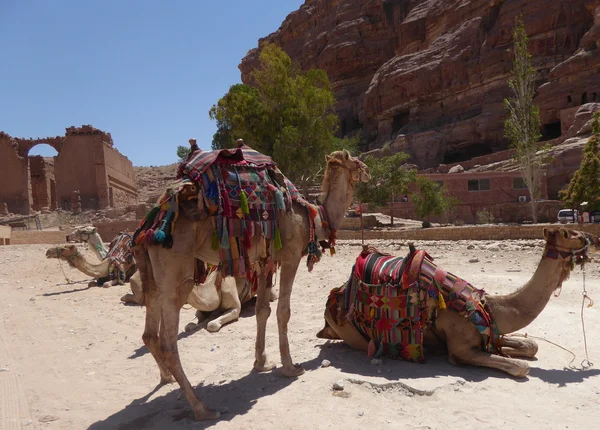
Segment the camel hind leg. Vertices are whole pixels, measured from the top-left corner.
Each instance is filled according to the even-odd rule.
[[[178,383],[185,396],[192,407],[196,420],[210,420],[220,418],[220,413],[210,409],[197,397],[192,386],[183,370],[178,350],[177,341],[181,306],[185,302],[190,291],[193,286],[193,280],[189,278],[178,284],[176,289],[163,289],[160,297],[162,314],[162,323],[160,337],[161,349],[164,354],[164,361],[170,371]]]
[[[279,334],[279,342],[282,365],[281,373],[285,376],[290,377],[296,377],[304,374],[304,369],[299,365],[294,365],[291,357],[288,336],[288,325],[291,314],[290,302],[293,284],[299,264],[299,260],[295,261],[283,263],[281,268],[280,287],[277,310],[277,318]]]
[[[157,364],[160,374],[160,383],[165,384],[175,382],[171,373],[165,364],[160,346],[159,337],[159,331],[161,324],[161,306],[158,297],[159,293],[155,282],[149,262],[148,256],[145,250],[136,250],[136,260],[138,263],[142,286],[144,290],[146,309],[145,327],[142,339],[144,343],[151,353]]]
[[[177,345],[181,307],[186,303],[193,286],[193,256],[175,252],[171,249],[166,249],[158,247],[151,247],[149,252],[152,262],[158,265],[158,269],[153,271],[159,293],[158,299],[160,303],[161,316],[160,337],[160,349],[164,363],[177,382],[191,406],[197,420],[219,419],[219,412],[211,410],[197,397],[182,367]]]
[[[265,350],[266,334],[266,325],[271,312],[269,297],[269,293],[266,288],[267,284],[267,277],[264,272],[264,267],[260,269],[263,271],[258,277],[258,283],[256,304],[255,309],[257,328],[257,333],[255,347],[255,355],[254,370],[261,372],[265,372],[276,368],[275,364],[268,362]]]

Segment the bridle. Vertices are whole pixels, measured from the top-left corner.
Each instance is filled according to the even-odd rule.
[[[559,259],[566,260],[579,266],[589,260],[588,253],[589,248],[592,243],[591,239],[586,234],[584,236],[586,244],[577,249],[568,248],[557,245],[547,245],[543,256],[555,260]]]

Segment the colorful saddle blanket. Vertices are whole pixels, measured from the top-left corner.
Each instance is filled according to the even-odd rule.
[[[482,335],[482,347],[488,352],[498,352],[497,343],[499,339],[498,331],[485,300],[484,291],[477,289],[465,281],[440,269],[433,263],[433,259],[423,251],[417,251],[404,258],[387,255],[372,248],[361,253],[357,259],[350,278],[346,285],[332,290],[329,297],[327,306],[334,318],[347,318],[365,338],[369,340],[369,355],[377,357],[385,355],[392,358],[399,357],[408,361],[423,362],[425,358],[423,348],[423,331],[429,326],[434,325],[438,309],[450,309],[469,319],[476,327]]]
[[[212,239],[212,248],[219,251],[223,276],[251,277],[252,273],[248,256],[252,238],[258,235],[265,239],[269,260],[278,264],[277,254],[282,245],[278,222],[281,214],[291,212],[293,200],[306,207],[311,207],[297,189],[281,172],[271,158],[243,144],[236,148],[213,151],[196,151],[178,168],[178,179],[172,183],[143,221],[134,236],[134,242],[138,244],[172,246],[172,232],[180,211],[181,198],[197,201],[198,209],[206,216],[214,216],[215,228]],[[311,239],[312,245],[307,252],[314,261],[316,237]]]
[[[135,273],[135,267],[132,246],[132,236],[128,233],[122,232],[114,238],[109,245],[109,249],[107,253],[107,257],[110,261],[109,270],[109,275],[110,279],[117,279],[120,284],[123,284],[134,273],[130,273],[132,268]]]

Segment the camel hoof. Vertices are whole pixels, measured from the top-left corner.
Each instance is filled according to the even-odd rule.
[[[274,363],[266,362],[262,365],[257,362],[255,362],[254,366],[254,370],[258,372],[267,372],[272,370],[276,368],[276,364]]]
[[[190,333],[196,331],[198,327],[198,324],[191,322],[185,326],[185,332]]]
[[[207,330],[208,331],[212,333],[217,332],[220,330],[221,326],[218,322],[214,321],[210,321],[212,322],[208,323],[206,328]]]
[[[112,286],[111,282],[106,282],[101,286],[104,288],[108,288]]]
[[[523,378],[525,377],[529,374],[530,370],[530,366],[526,363],[519,363],[519,366],[512,372],[510,373],[515,377],[519,378]]]
[[[194,411],[194,415],[196,420],[199,421],[214,420],[219,419],[221,415],[220,412],[206,408],[205,408],[200,411]]]
[[[296,377],[300,376],[305,373],[305,370],[299,365],[294,365],[293,367],[289,368],[284,367],[281,369],[281,373],[283,376],[291,378],[292,377]]]

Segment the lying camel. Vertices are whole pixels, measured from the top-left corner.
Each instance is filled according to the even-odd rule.
[[[48,249],[46,253],[46,258],[56,258],[67,262],[70,266],[95,279],[100,280],[109,278],[111,266],[111,261],[108,257],[97,263],[90,262],[82,255],[73,243],[68,245],[54,246]],[[125,280],[130,282],[132,289],[137,290],[141,290],[140,280],[139,275],[134,277],[134,273],[137,273],[135,263],[125,268]],[[116,285],[117,280],[109,280],[102,284],[105,289],[112,285]],[[98,285],[98,281],[90,281],[89,287]]]
[[[425,346],[433,348],[446,345],[450,364],[467,364],[495,368],[517,377],[525,377],[529,372],[529,364],[509,357],[533,358],[539,348],[533,340],[508,335],[529,325],[542,311],[552,295],[568,278],[575,265],[588,261],[587,252],[592,240],[587,233],[565,229],[543,229],[543,233],[546,243],[542,258],[534,275],[525,286],[511,294],[498,296],[487,295],[481,290],[471,290],[482,295],[480,299],[483,306],[479,308],[477,301],[470,302],[483,313],[475,315],[480,325],[476,327],[471,316],[461,316],[454,308],[470,285],[434,265],[426,254],[424,262],[412,267],[410,259],[406,264],[408,280],[412,277],[433,286],[439,293],[440,303],[433,303],[434,317],[425,328],[423,340]],[[375,344],[373,335],[361,334],[360,308],[374,298],[359,294],[354,302],[350,299],[350,310],[345,308],[344,295],[353,297],[352,277],[348,284],[332,290],[326,305],[325,316],[325,327],[317,334],[317,338],[342,340],[353,348],[369,351],[372,357]],[[389,295],[383,298],[389,302],[399,289],[397,283],[388,291]],[[487,330],[488,339],[484,334],[487,329],[480,316],[489,315],[491,332]],[[405,300],[397,312],[409,308]],[[390,343],[383,345],[383,350],[390,348]],[[413,256],[413,262],[419,254],[410,252]],[[449,304],[440,306],[444,300]],[[388,332],[399,333],[393,329]],[[419,274],[410,272],[415,269]]]
[[[161,384],[177,381],[191,406],[197,420],[218,419],[220,413],[210,409],[198,398],[181,365],[177,344],[180,310],[193,287],[194,259],[197,258],[210,264],[229,263],[220,253],[219,243],[228,245],[224,235],[216,237],[215,216],[191,218],[180,213],[176,223],[169,224],[171,213],[165,211],[163,226],[168,225],[168,234],[153,229],[162,227],[152,217],[163,207],[184,212],[182,205],[196,193],[199,206],[203,204],[203,192],[209,199],[211,191],[218,199],[219,185],[214,182],[205,190],[195,181],[186,181],[188,173],[184,173],[177,182],[170,187],[146,219],[134,237],[134,251],[146,299],[146,323],[143,339],[158,365]],[[285,205],[285,213],[279,216],[280,247],[275,255],[270,253],[278,241],[278,236],[272,241],[258,233],[245,238],[243,250],[248,260],[246,266],[254,269],[257,277],[257,291],[256,310],[257,330],[254,369],[260,372],[272,370],[276,366],[268,361],[265,350],[265,329],[271,311],[267,291],[271,286],[275,268],[280,265],[279,299],[277,308],[282,374],[288,377],[300,376],[304,370],[292,362],[288,338],[288,323],[291,314],[290,301],[294,279],[300,262],[308,249],[308,264],[314,263],[315,253],[313,230],[318,230],[318,238],[334,237],[335,231],[342,223],[345,212],[352,200],[356,183],[370,180],[368,168],[357,158],[353,157],[346,151],[337,151],[326,157],[327,164],[323,184],[323,212],[328,215],[328,223],[323,219],[315,220],[309,210],[296,199]],[[285,178],[266,161],[272,170],[259,172],[264,181],[257,184],[263,190],[272,189],[274,193],[281,190]],[[210,152],[196,151],[199,157],[207,156],[219,160],[230,159],[251,153],[251,149],[239,142],[238,148],[230,151]],[[163,241],[163,247],[147,241],[151,229],[155,240]],[[271,172],[277,180],[276,186],[271,181]],[[237,210],[243,216],[242,204]],[[230,200],[237,205],[243,200]]]
[[[188,297],[187,303],[196,309],[197,323],[191,322],[186,325],[185,332],[191,332],[197,329],[206,321],[213,311],[222,310],[222,314],[208,323],[205,328],[210,332],[218,332],[222,326],[239,318],[242,304],[250,300],[254,297],[245,279],[223,278],[216,269],[208,275],[205,283],[195,285]],[[50,248],[46,252],[46,258],[59,258],[87,275],[98,279],[108,277],[109,263],[108,259],[96,264],[90,262],[80,253],[75,245],[64,245]],[[134,294],[125,294],[121,299],[125,303],[145,304],[139,272],[137,270],[129,279],[130,287]],[[109,287],[112,283],[106,282],[103,287]],[[275,300],[276,296],[274,292],[270,300]],[[96,282],[90,282],[90,286],[95,286]]]

